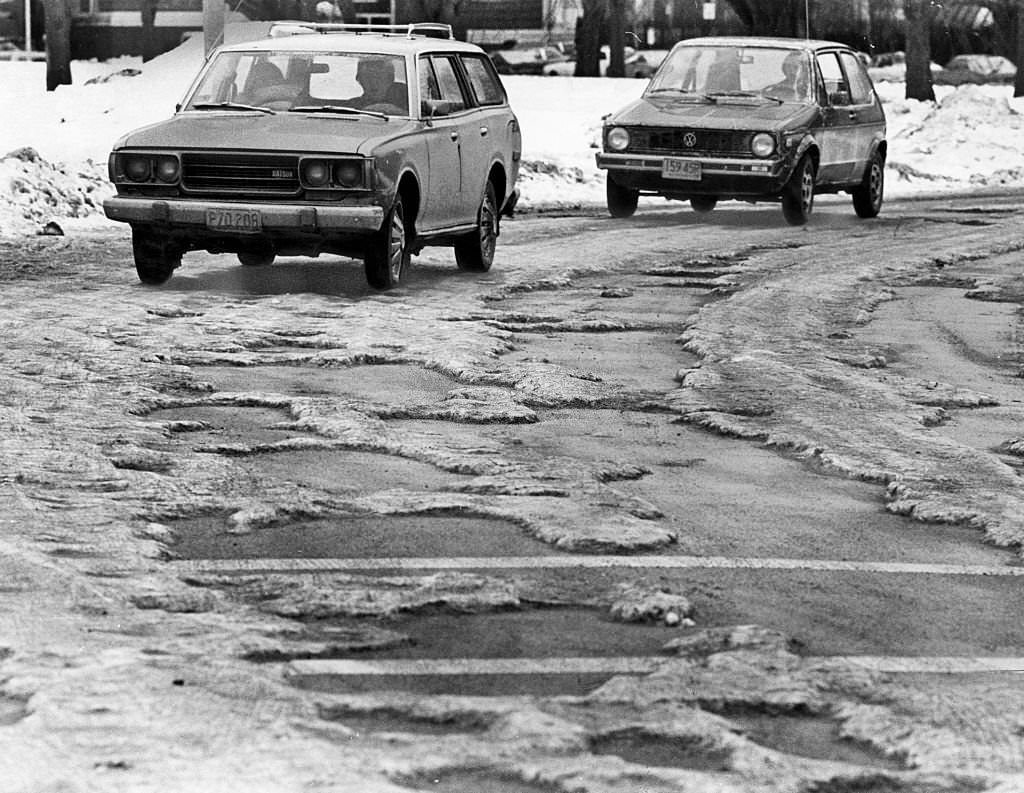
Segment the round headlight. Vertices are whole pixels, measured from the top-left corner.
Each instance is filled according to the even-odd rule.
[[[350,188],[361,186],[363,178],[363,170],[360,163],[352,162],[342,162],[337,165],[335,169],[335,181],[343,187]]]
[[[149,158],[144,156],[135,155],[126,157],[124,163],[124,174],[131,180],[137,182],[142,182],[146,181],[150,178],[151,170],[151,164]]]
[[[157,160],[156,169],[157,178],[161,181],[169,183],[177,180],[179,172],[179,167],[177,158],[173,157],[162,157]]]
[[[304,182],[311,187],[322,187],[328,183],[330,176],[330,169],[326,162],[318,160],[309,160],[304,163],[302,169],[302,174]]]
[[[620,127],[614,127],[609,129],[606,138],[608,148],[617,151],[621,151],[627,148],[630,141],[630,137],[628,131]]]
[[[751,143],[751,149],[754,155],[760,157],[767,157],[774,153],[775,149],[775,140],[773,135],[766,133],[759,133],[753,136]]]

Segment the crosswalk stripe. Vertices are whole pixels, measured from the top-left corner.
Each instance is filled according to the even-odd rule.
[[[468,675],[489,675],[648,674],[676,660],[669,656],[626,656],[618,657],[495,658],[387,659],[383,660],[313,659],[293,660],[286,666],[286,674],[290,677],[332,676],[339,677],[453,676]],[[910,657],[886,656],[821,656],[805,660],[831,664],[849,665],[877,672],[892,673],[965,674],[996,673],[1024,673],[1024,657]]]
[[[1024,566],[971,565],[778,558],[657,555],[622,556],[604,555],[568,555],[562,556],[494,557],[431,557],[224,559],[180,560],[171,563],[179,572],[311,572],[355,570],[423,570],[613,568],[792,570],[959,576],[1024,576]]]

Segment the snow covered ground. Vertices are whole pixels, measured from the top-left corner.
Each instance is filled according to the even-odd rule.
[[[66,225],[70,217],[103,224],[101,203],[112,191],[106,181],[106,158],[113,142],[127,130],[168,117],[202,63],[201,39],[193,38],[177,49],[143,65],[139,59],[128,58],[105,62],[74,62],[72,69],[75,84],[46,93],[44,63],[11,61],[0,63],[0,226],[0,235],[35,233],[50,219]],[[905,100],[903,83],[881,82],[877,87],[887,109],[890,146],[887,191],[888,196],[1024,184],[1024,137],[1021,133],[1024,99],[1013,99],[1010,86],[939,86],[937,104]],[[524,131],[523,209],[566,208],[604,204],[604,178],[593,164],[602,116],[637,96],[646,84],[642,80],[532,77],[511,77],[504,80]]]

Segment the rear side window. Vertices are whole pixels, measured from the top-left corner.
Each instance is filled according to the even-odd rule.
[[[842,71],[835,53],[826,53],[818,56],[818,62],[822,77],[823,77],[826,91],[830,95],[838,91],[846,91],[847,89]]]
[[[861,62],[852,53],[844,52],[840,55],[850,86],[851,100],[853,104],[862,105],[871,104],[873,100],[872,84]]]
[[[442,100],[449,102],[452,112],[457,112],[466,109],[467,101],[457,75],[453,59],[448,57],[434,56],[432,60],[436,77]]]
[[[499,105],[505,103],[505,95],[500,84],[489,59],[484,56],[476,56],[466,55],[461,58],[478,104],[483,105]]]

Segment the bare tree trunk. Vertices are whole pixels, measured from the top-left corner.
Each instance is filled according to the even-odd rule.
[[[749,35],[795,37],[800,35],[804,25],[804,0],[726,0],[738,17],[748,29]]]
[[[904,9],[906,24],[906,98],[933,102],[935,98],[930,68],[931,56],[930,34],[932,21],[934,14],[934,7],[929,0],[904,0]]]
[[[143,62],[151,60],[160,54],[155,34],[155,17],[158,5],[158,0],[142,0],[140,7],[141,21],[141,54]]]
[[[46,0],[44,7],[46,38],[46,91],[53,91],[60,85],[72,85],[71,65],[71,15],[68,0]]]
[[[576,39],[576,63],[575,76],[599,76],[601,33],[607,14],[607,7],[606,0],[583,0],[584,12],[577,22]]]
[[[1018,0],[1016,18],[1016,53],[1015,62],[1018,66],[1014,84],[1014,97],[1019,97],[1024,96],[1024,0]]]
[[[625,61],[624,54],[625,32],[625,0],[609,0],[609,11],[607,31],[610,54],[610,59],[606,74],[613,77],[625,77]]]

